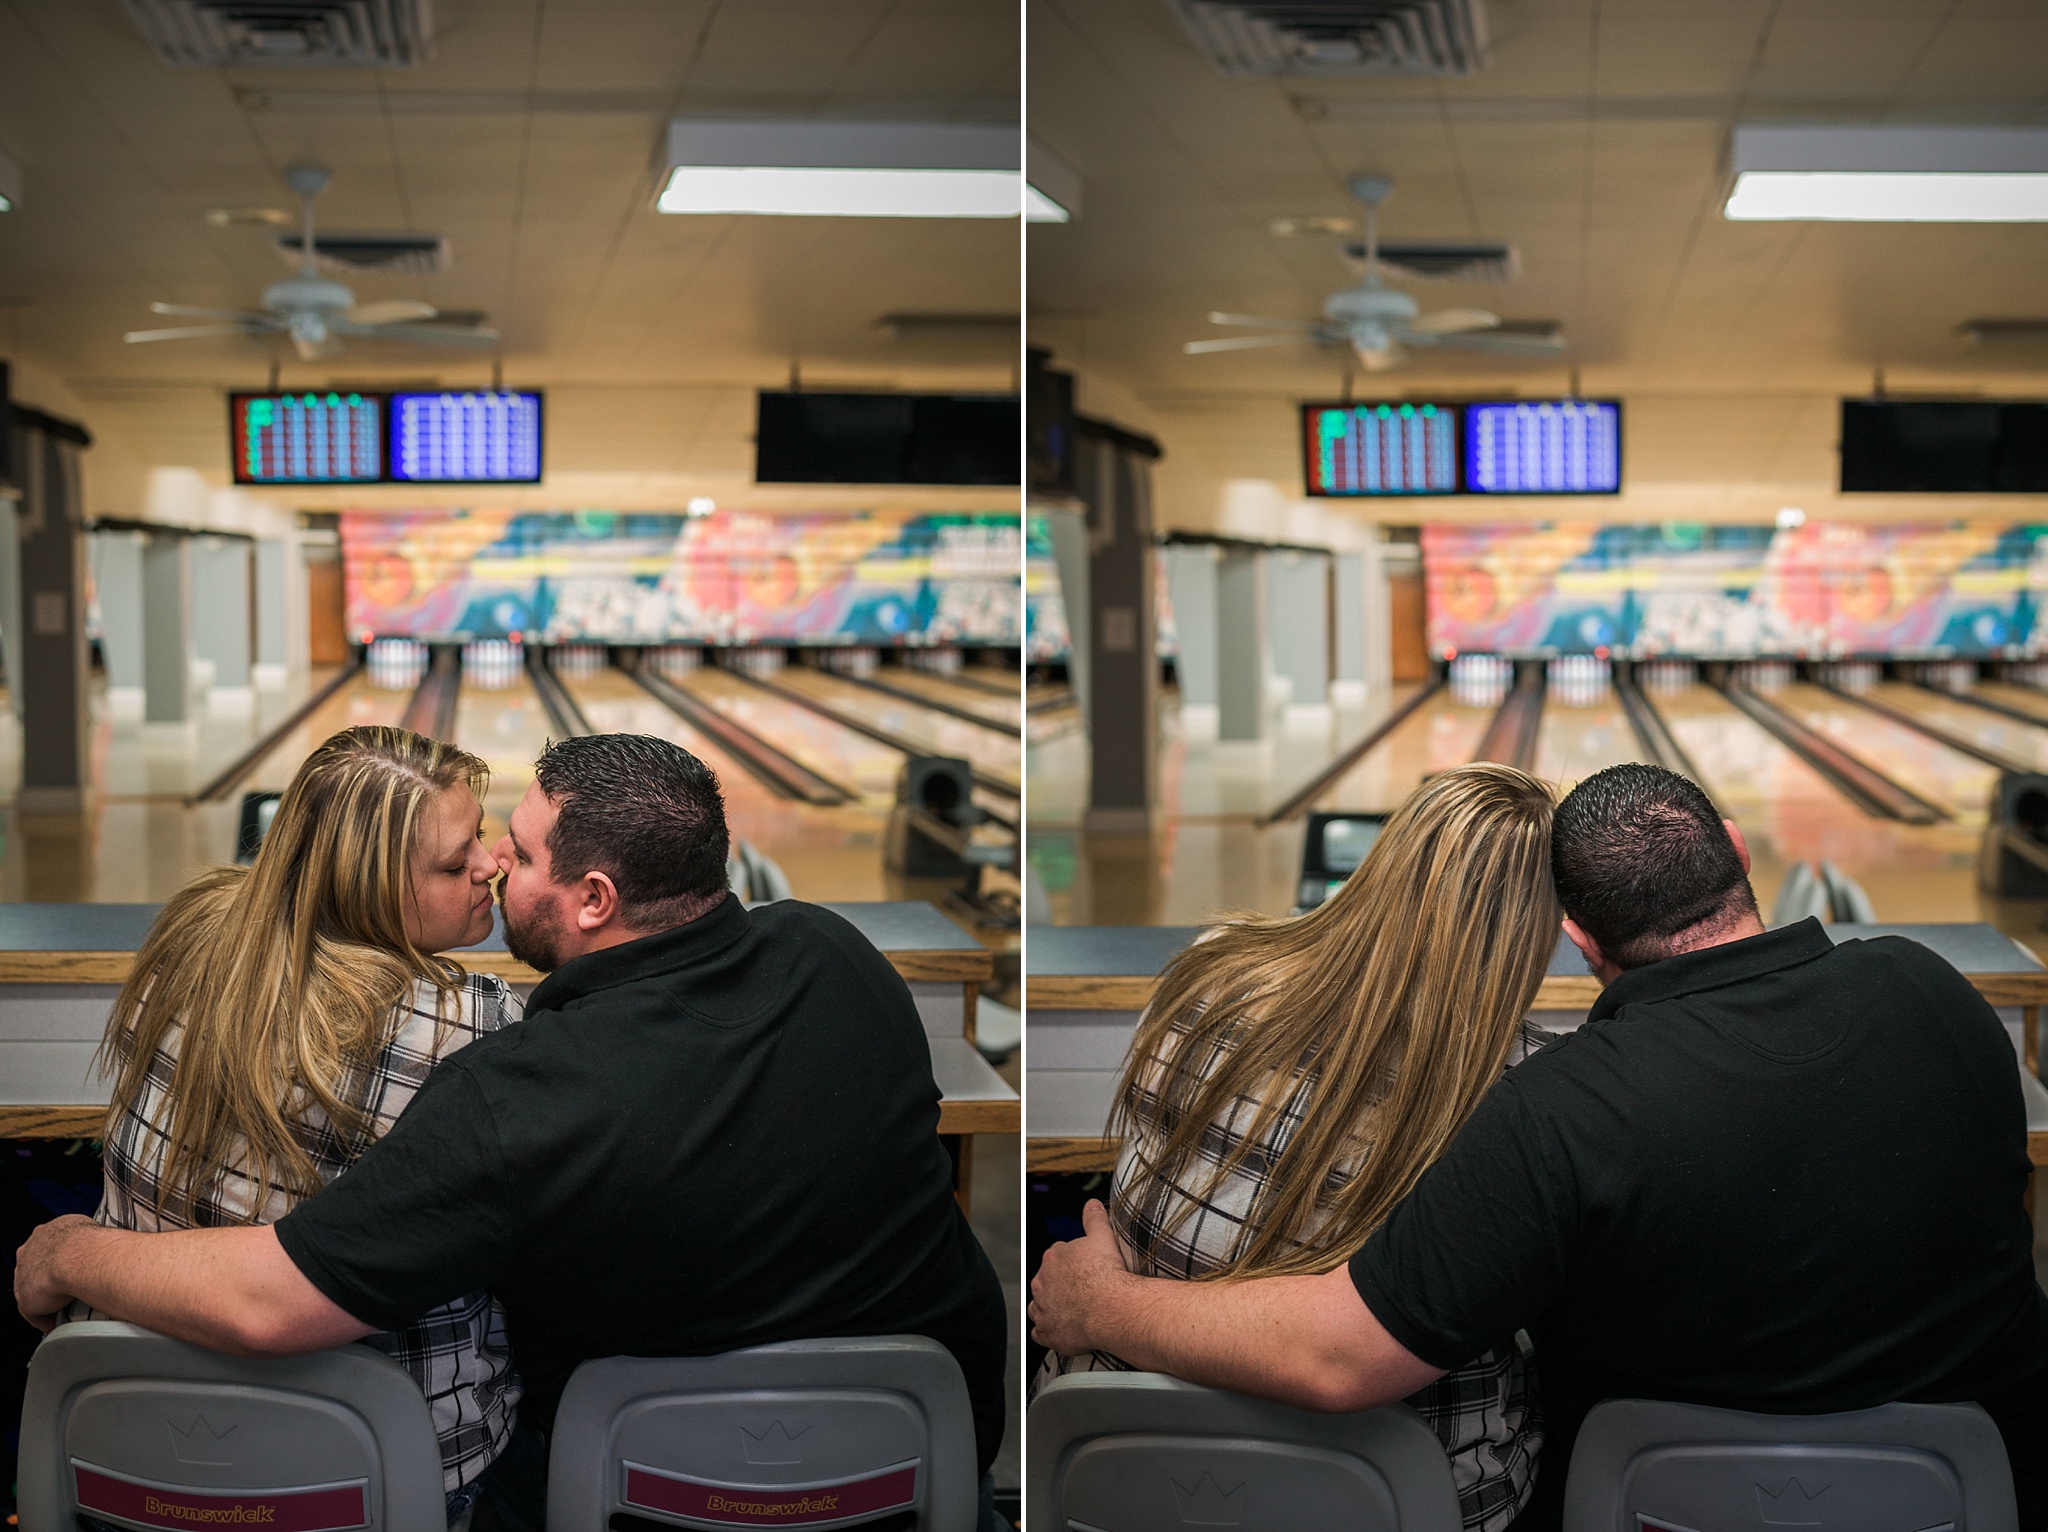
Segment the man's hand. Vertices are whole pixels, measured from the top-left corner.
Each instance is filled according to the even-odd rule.
[[[1135,1280],[1125,1268],[1121,1244],[1111,1226],[1103,1203],[1091,1198],[1083,1208],[1084,1238],[1053,1245],[1047,1252],[1031,1285],[1032,1300],[1029,1306],[1033,1338],[1057,1353],[1076,1356],[1098,1348],[1087,1328],[1089,1315],[1107,1312],[1119,1287],[1126,1291]]]
[[[58,1313],[76,1296],[58,1274],[68,1245],[97,1226],[91,1218],[79,1214],[63,1215],[34,1229],[25,1243],[17,1250],[14,1277],[14,1293],[19,1311],[29,1323],[45,1333],[55,1327]]]

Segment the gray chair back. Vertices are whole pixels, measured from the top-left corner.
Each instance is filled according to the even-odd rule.
[[[382,1354],[358,1345],[282,1361],[229,1358],[126,1323],[95,1321],[60,1326],[44,1340],[31,1361],[23,1407],[17,1480],[21,1532],[77,1532],[81,1514],[118,1526],[145,1528],[245,1527],[272,1532],[437,1532],[447,1524],[441,1457],[424,1398],[411,1376]]]
[[[1574,1447],[1566,1490],[1563,1532],[1654,1532],[1658,1529],[1710,1529],[1719,1532],[2017,1532],[2013,1479],[2000,1434],[1988,1414],[1974,1404],[1891,1404],[1855,1412],[1807,1416],[1767,1415],[1676,1403],[1624,1400],[1604,1402],[1590,1412]]]
[[[964,1379],[950,1351],[924,1336],[888,1336],[788,1342],[699,1358],[612,1358],[585,1362],[574,1373],[559,1405],[550,1452],[548,1532],[606,1532],[615,1513],[690,1527],[882,1524],[922,1532],[973,1532],[978,1512],[978,1480],[973,1419]]]
[[[1229,1527],[1246,1532],[1461,1532],[1463,1522],[1448,1460],[1436,1435],[1405,1405],[1346,1415],[1306,1412],[1153,1374],[1101,1372],[1071,1375],[1048,1382],[1030,1405],[1027,1437],[1026,1532],[1187,1532],[1188,1527]]]

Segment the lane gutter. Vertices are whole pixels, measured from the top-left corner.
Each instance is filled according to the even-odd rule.
[[[1731,704],[1772,735],[1844,795],[1873,816],[1921,826],[1951,820],[1954,816],[1946,809],[1914,793],[1745,686],[1729,681],[1711,683]]]
[[[1437,676],[1401,705],[1277,806],[1256,821],[1262,827],[1268,827],[1296,817],[1305,810],[1364,757],[1440,691],[1446,683],[1442,676]]]
[[[981,713],[933,699],[922,694],[899,688],[880,681],[827,670],[820,672],[838,679],[994,732],[1014,738],[1018,732],[1016,726],[994,720]]]
[[[432,648],[429,668],[410,700],[400,722],[401,728],[453,744],[454,725],[460,693],[460,649],[453,645],[437,645]]]
[[[686,691],[647,665],[639,663],[628,671],[636,683],[731,756],[735,761],[778,795],[820,806],[836,806],[858,800],[859,794],[814,770]]]
[[[1488,761],[1511,765],[1523,771],[1531,770],[1546,696],[1545,674],[1541,666],[1531,663],[1518,674],[1515,686],[1497,710],[1472,759],[1475,763]]]
[[[1958,734],[1954,734],[1937,724],[1881,701],[1825,682],[1816,681],[1812,683],[1824,691],[1911,729],[1949,748],[2009,773],[2034,773],[2037,769]]]

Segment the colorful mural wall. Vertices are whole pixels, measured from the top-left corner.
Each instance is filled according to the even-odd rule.
[[[1890,525],[1813,522],[1794,528],[1692,524],[1628,525],[1557,523],[1479,526],[1430,525],[1422,533],[1431,652],[1535,653],[1605,650],[1616,656],[1675,654],[1712,658],[1775,655],[2030,656],[2048,649],[2048,624],[2036,620],[2048,593],[2048,525],[1985,523]]]
[[[722,511],[703,517],[594,511],[439,510],[411,512],[347,511],[340,517],[350,632],[357,636],[521,636],[555,642],[582,639],[626,644],[668,642],[918,645],[1018,643],[1021,625],[1019,520],[1014,514],[885,512],[785,515]]]

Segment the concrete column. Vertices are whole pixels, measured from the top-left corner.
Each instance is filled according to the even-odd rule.
[[[257,688],[280,688],[286,683],[291,670],[289,610],[291,605],[287,582],[288,550],[284,540],[263,538],[254,544],[254,661],[251,680]]]
[[[4,665],[4,678],[8,691],[8,710],[18,723],[21,715],[21,678],[23,671],[20,542],[20,502],[10,499],[0,499],[0,665]]]
[[[211,700],[231,705],[252,702],[251,659],[250,543],[240,539],[203,537],[194,540],[190,556],[194,646],[198,659],[212,663]]]
[[[143,607],[145,534],[133,532],[105,532],[93,536],[94,574],[102,627],[102,652],[106,667],[109,705],[117,715],[141,716],[144,696],[145,637]]]
[[[1214,738],[1217,730],[1218,682],[1217,546],[1210,544],[1171,544],[1164,550],[1169,591],[1179,648],[1177,663],[1182,727],[1188,737]]]
[[[1339,707],[1362,707],[1368,698],[1367,661],[1367,557],[1360,552],[1346,552],[1333,555],[1332,670],[1330,693],[1332,704]]]
[[[145,721],[152,724],[183,724],[191,718],[192,669],[191,580],[187,538],[169,533],[149,534],[144,553],[143,621],[146,640],[144,653]]]
[[[1370,694],[1384,696],[1392,686],[1391,646],[1391,603],[1384,545],[1375,540],[1364,551],[1365,603],[1364,610],[1365,680]]]
[[[17,419],[13,428],[24,494],[20,506],[20,590],[25,617],[19,674],[11,678],[20,699],[23,771],[17,806],[19,814],[76,814],[84,808],[89,769],[86,692],[89,665],[85,628],[86,554],[77,445]]]
[[[1089,718],[1091,631],[1090,615],[1089,538],[1085,513],[1074,509],[1046,508],[1039,512],[1045,516],[1060,584],[1062,605],[1069,636],[1068,675],[1082,719]]]
[[[1158,659],[1156,649],[1156,561],[1151,529],[1150,456],[1138,450],[1137,439],[1106,432],[1081,436],[1076,443],[1077,486],[1088,509],[1089,601],[1085,619],[1090,635],[1088,696],[1090,795],[1083,828],[1101,834],[1143,834],[1151,831],[1156,785]]]
[[[1267,556],[1269,607],[1274,672],[1289,683],[1289,714],[1299,721],[1326,720],[1328,713],[1329,675],[1329,558],[1323,553],[1277,549]]]
[[[1257,741],[1267,736],[1270,653],[1264,553],[1256,548],[1228,547],[1221,551],[1217,576],[1217,598],[1219,739],[1226,741]]]

